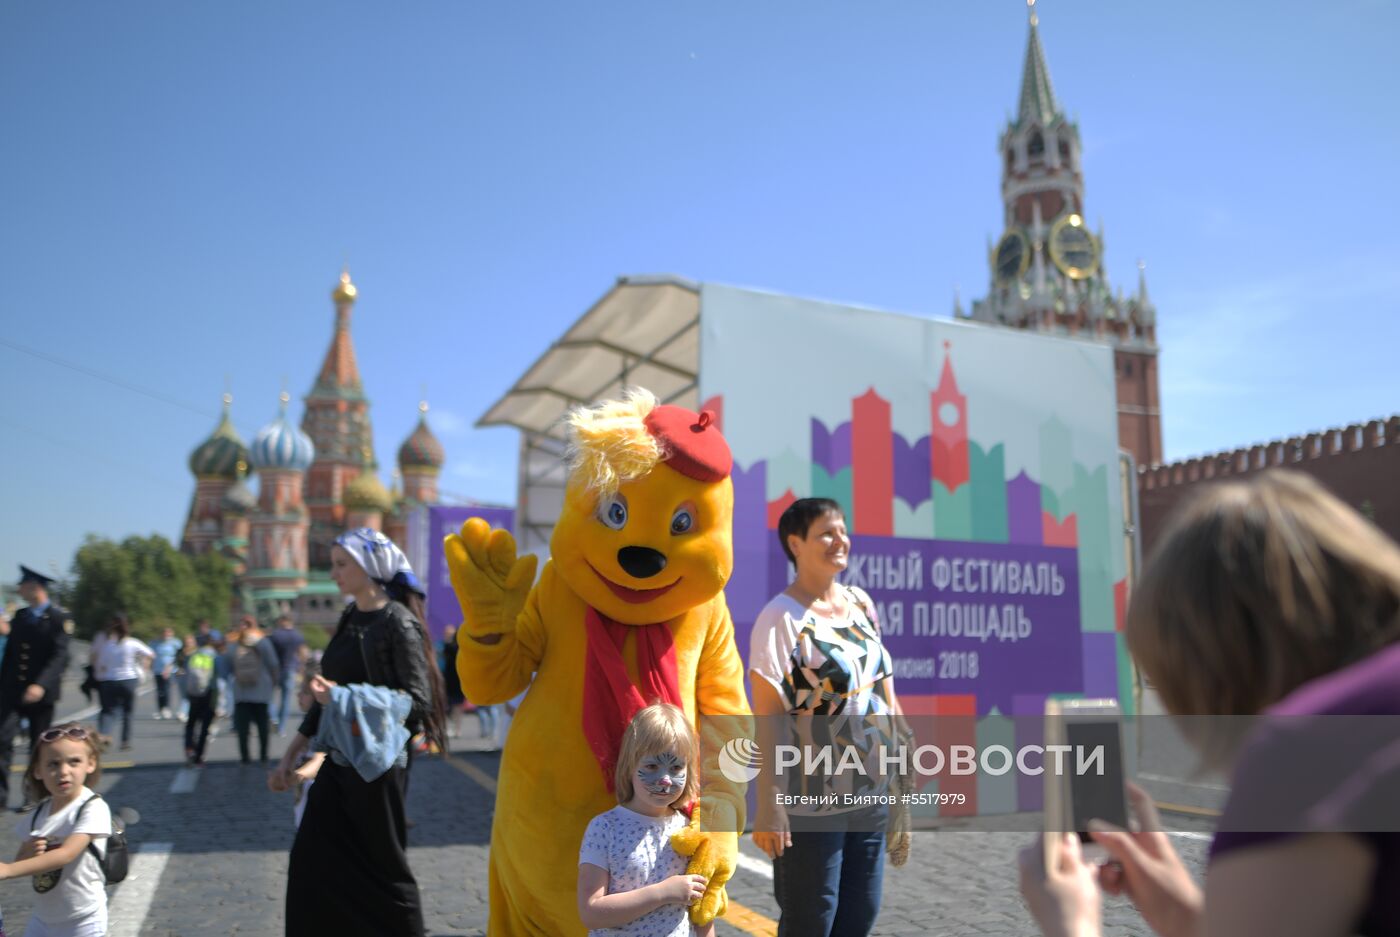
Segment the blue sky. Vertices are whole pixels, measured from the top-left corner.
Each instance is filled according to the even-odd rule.
[[[353,331],[385,475],[425,386],[449,459],[443,489],[482,500],[513,501],[516,433],[471,428],[477,417],[619,274],[662,272],[927,315],[948,316],[955,284],[966,302],[985,291],[987,238],[1000,233],[998,135],[1016,101],[1027,36],[1024,3],[1000,2],[309,3],[4,4],[0,16],[0,400],[0,437],[6,441],[0,576],[18,562],[65,567],[82,536],[158,532],[177,539],[193,488],[186,456],[213,427],[226,378],[245,439],[274,416],[283,379],[300,407],[331,336],[330,288],[347,260],[360,291]],[[1390,178],[1400,145],[1395,98],[1400,5],[1387,1],[1131,4],[1102,0],[1040,0],[1041,34],[1058,99],[1081,124],[1088,220],[1105,224],[1107,272],[1130,290],[1142,256],[1159,313],[1165,448],[1173,459],[1400,411],[1394,351],[1400,338],[1400,199]]]

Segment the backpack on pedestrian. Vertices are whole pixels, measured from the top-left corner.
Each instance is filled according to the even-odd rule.
[[[248,645],[240,643],[234,652],[233,671],[236,684],[240,687],[248,688],[257,686],[261,680],[262,674],[268,669],[256,645]]]
[[[183,689],[185,696],[201,698],[208,696],[212,691],[215,681],[216,658],[213,652],[206,648],[201,648],[186,659]]]
[[[112,885],[122,882],[127,876],[129,868],[129,847],[125,833],[124,821],[114,811],[111,816],[111,832],[106,838],[106,851],[99,851],[95,841],[89,843],[87,849],[92,854],[104,876],[105,884]],[[95,793],[81,804],[73,820],[74,827],[78,826],[84,812],[92,801],[102,796]],[[37,808],[31,817],[30,832],[34,831],[39,812]]]

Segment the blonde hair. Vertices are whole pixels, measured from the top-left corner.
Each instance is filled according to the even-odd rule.
[[[1400,639],[1400,547],[1309,476],[1286,470],[1270,470],[1249,481],[1213,484],[1178,514],[1156,547],[1133,597],[1125,626],[1127,646],[1157,689],[1166,708],[1175,716],[1254,715],[1308,681],[1345,667]],[[1196,738],[1212,761],[1229,754],[1206,738]],[[1224,724],[1234,720],[1196,720]]]
[[[51,796],[45,784],[37,775],[45,751],[57,741],[65,739],[83,742],[94,768],[86,777],[83,785],[92,789],[96,789],[101,777],[101,752],[97,744],[98,736],[97,731],[72,721],[51,726],[47,731],[56,732],[81,729],[87,734],[81,739],[73,739],[65,735],[52,742],[40,742],[34,746],[24,777],[24,790],[27,800],[31,803],[37,803]]]
[[[672,803],[672,807],[687,804],[698,797],[700,766],[699,742],[683,711],[672,704],[658,703],[639,710],[623,733],[615,773],[615,786],[618,802],[623,805],[631,800],[635,793],[633,778],[637,768],[644,758],[671,751],[686,760],[687,776],[684,788]]]
[[[655,395],[645,389],[634,387],[627,389],[621,401],[608,401],[594,407],[578,407],[571,411],[566,420],[568,444],[567,453],[571,480],[596,495],[599,501],[610,498],[622,483],[648,474],[669,454],[645,426],[645,417],[659,404]]]

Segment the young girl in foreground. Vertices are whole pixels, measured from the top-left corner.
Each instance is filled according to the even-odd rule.
[[[707,882],[703,876],[683,874],[688,862],[673,850],[670,838],[688,824],[680,809],[697,797],[699,744],[683,712],[673,705],[659,704],[640,709],[626,730],[619,750],[615,787],[620,805],[594,818],[585,831],[579,859],[578,899],[580,916],[593,937],[713,937],[715,927],[691,928],[687,907],[703,895]]]
[[[95,841],[101,851],[112,829],[111,814],[106,802],[85,785],[90,781],[95,785],[100,777],[96,734],[73,722],[57,725],[40,734],[24,779],[27,797],[40,801],[34,816],[21,818],[17,831],[24,841],[14,863],[0,863],[0,878],[32,877],[36,894],[33,913],[24,933],[29,937],[99,937],[107,933],[107,899],[104,874],[88,846]]]

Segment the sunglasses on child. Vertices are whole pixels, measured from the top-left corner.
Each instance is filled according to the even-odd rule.
[[[81,741],[88,739],[90,734],[87,729],[81,726],[68,726],[47,729],[38,735],[38,741],[45,744],[52,743],[65,738]]]

